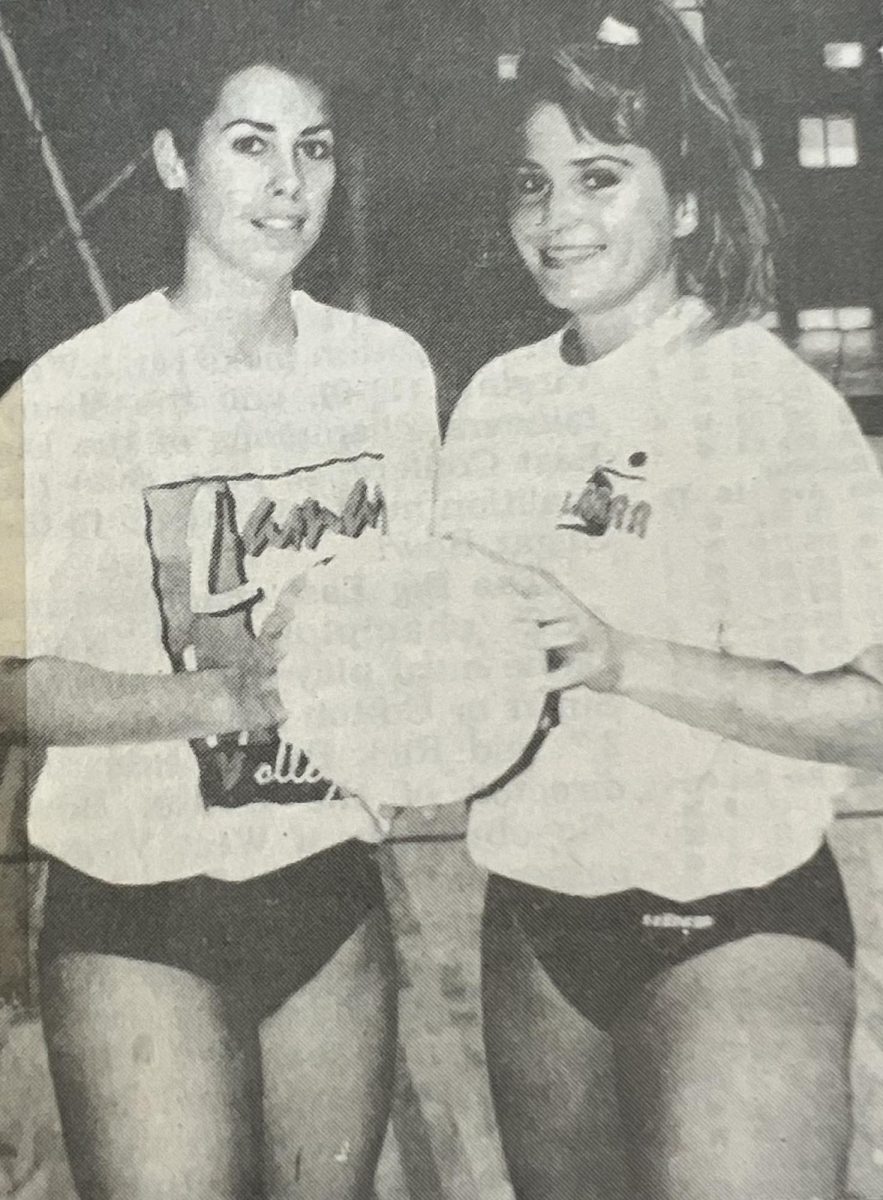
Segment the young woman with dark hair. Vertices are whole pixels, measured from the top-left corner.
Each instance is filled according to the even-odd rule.
[[[51,856],[40,950],[41,999],[50,1061],[74,1178],[83,1200],[304,1198],[350,1200],[370,1195],[392,1095],[396,1008],[394,957],[379,873],[369,847],[383,837],[383,820],[334,783],[297,743],[297,714],[283,712],[274,680],[278,638],[291,609],[288,581],[331,556],[344,556],[370,538],[426,535],[437,434],[432,373],[420,348],[402,331],[292,291],[291,279],[321,236],[336,185],[334,121],[326,90],[279,51],[243,53],[216,71],[204,46],[154,129],[154,157],[163,186],[181,197],[186,240],[178,278],[47,354],[24,377],[28,659],[4,661],[2,734],[26,740],[44,760],[31,797],[30,838]]]
[[[754,320],[773,306],[769,209],[753,176],[753,139],[722,74],[661,0],[584,7],[580,23],[551,48],[524,56],[502,99],[517,146],[509,173],[509,226],[518,252],[546,299],[570,318],[561,332],[492,361],[472,380],[454,413],[442,457],[437,528],[489,548],[532,604],[550,664],[546,735],[525,769],[470,809],[471,854],[490,871],[483,936],[486,1047],[503,1144],[518,1200],[709,1200],[833,1200],[843,1194],[849,1128],[848,1057],[853,1017],[853,930],[838,870],[824,838],[845,765],[883,768],[883,617],[883,488],[875,462],[840,395]]]

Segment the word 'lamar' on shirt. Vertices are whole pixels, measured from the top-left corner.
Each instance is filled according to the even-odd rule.
[[[235,533],[236,551],[254,564],[268,550],[315,550],[327,535],[356,539],[369,529],[386,532],[387,508],[384,495],[378,484],[370,488],[365,479],[361,478],[354,483],[340,508],[335,509],[311,496],[280,510],[279,498],[261,496]],[[220,553],[231,548],[218,533],[218,522],[231,521],[230,506],[219,505],[218,485],[213,483],[201,487],[192,498],[188,534],[191,557],[191,611],[195,614],[221,614],[251,603],[262,595],[263,589],[259,583],[247,578],[239,584],[216,591],[213,585],[219,574],[218,559]]]
[[[362,478],[354,484],[339,513],[312,498],[294,505],[277,521],[278,506],[274,499],[267,497],[260,500],[244,523],[242,533],[243,549],[248,556],[258,557],[269,547],[284,549],[316,548],[325,533],[332,532],[351,538],[359,537],[366,528],[377,528],[384,518],[386,507],[382,492],[377,488],[373,497],[369,493],[367,482]]]
[[[589,536],[602,536],[610,530],[623,530],[643,539],[646,535],[652,511],[651,505],[644,500],[633,502],[629,494],[625,492],[616,492],[611,476],[617,474],[609,468],[597,468],[578,495],[568,493],[562,505],[558,528],[568,529]]]

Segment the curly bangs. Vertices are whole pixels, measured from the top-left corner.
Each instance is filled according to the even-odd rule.
[[[637,144],[651,151],[659,162],[670,194],[675,200],[692,192],[698,202],[698,230],[677,242],[680,290],[704,299],[719,326],[733,326],[776,307],[773,244],[777,224],[774,210],[753,175],[757,143],[753,127],[739,112],[733,90],[713,60],[663,0],[645,0],[630,6],[627,21],[614,23],[636,35],[631,39],[600,39],[601,28],[586,4],[586,38],[577,30],[577,39],[522,56],[517,81],[507,87],[509,133],[520,137],[525,120],[542,103],[561,107],[576,137],[590,136],[607,144]]]

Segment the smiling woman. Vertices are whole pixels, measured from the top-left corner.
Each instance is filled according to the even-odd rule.
[[[437,526],[511,560],[549,650],[552,723],[524,769],[470,808],[469,849],[490,875],[483,932],[485,1032],[492,1089],[507,1160],[518,1200],[644,1197],[656,1200],[840,1200],[849,1126],[848,1070],[854,941],[850,913],[826,833],[849,766],[883,769],[882,480],[843,399],[754,320],[770,306],[772,221],[752,168],[752,140],[725,78],[663,0],[584,1],[566,36],[524,55],[505,95],[511,135],[508,177],[509,227],[523,263],[545,298],[567,315],[558,333],[488,362],[464,392],[449,425],[439,476]]]
[[[225,264],[253,280],[275,279],[293,273],[314,246],[323,227],[335,181],[334,144],[329,107],[323,91],[308,79],[297,79],[274,66],[260,63],[234,73],[224,82],[213,111],[208,115],[192,148],[185,142],[180,148],[173,128],[161,128],[154,137],[154,152],[160,176],[168,189],[184,192],[188,217],[187,255],[184,266],[185,277]],[[210,255],[214,264],[201,266],[200,256]]]
[[[308,229],[300,205],[269,205],[259,196],[255,211],[248,212],[248,196],[241,194],[246,220],[264,221],[268,233],[277,221],[301,226],[288,251],[280,245],[280,254],[288,256],[297,280],[319,281],[323,295],[336,295],[348,285],[350,221],[345,181],[340,180],[339,160],[342,142],[345,151],[351,141],[347,108],[310,55],[265,34],[241,37],[241,47],[232,36],[228,45],[212,49],[198,65],[172,60],[144,93],[141,125],[154,143],[154,154],[167,199],[166,226],[171,260],[180,270],[172,285],[181,281],[188,246],[188,234],[198,214],[192,188],[183,187],[182,172],[193,173],[200,165],[231,171],[224,188],[252,189],[284,144],[297,149],[301,170],[308,171],[310,187],[319,182],[323,193],[330,173],[332,185],[324,214],[323,237],[319,238],[314,221]],[[303,111],[288,110],[285,130],[268,118],[265,107],[271,92],[298,78]],[[237,169],[233,156],[255,159],[253,175]]]
[[[678,295],[675,241],[696,231],[696,204],[688,198],[672,205],[660,165],[648,148],[632,145],[624,149],[589,136],[578,136],[564,113],[558,106],[544,105],[531,114],[525,129],[526,159],[514,175],[510,219],[514,239],[523,260],[548,301],[556,307],[594,316],[594,337],[599,337],[598,321],[602,314],[615,314],[618,322],[639,319],[641,312],[658,311],[673,304]]]
[[[51,856],[39,956],[44,1029],[70,1161],[80,1195],[110,1200],[185,1195],[195,1200],[248,1200],[255,1195],[353,1199],[369,1194],[391,1099],[395,1037],[394,960],[379,873],[370,849],[386,832],[384,820],[322,772],[291,739],[299,727],[278,696],[275,643],[261,631],[287,623],[275,609],[286,583],[326,558],[352,554],[355,540],[427,534],[437,434],[432,374],[420,348],[398,329],[318,302],[291,282],[325,232],[338,182],[329,94],[305,66],[286,63],[278,47],[218,63],[207,53],[166,90],[151,132],[158,176],[178,204],[185,236],[177,278],[44,356],[24,375],[28,660],[0,657],[13,685],[0,692],[0,735],[46,750],[29,813],[29,840]],[[308,539],[248,537],[248,513],[323,514]],[[343,522],[358,497],[370,519]]]

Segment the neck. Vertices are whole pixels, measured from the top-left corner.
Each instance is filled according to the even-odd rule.
[[[652,283],[620,306],[600,312],[573,312],[572,324],[576,331],[585,361],[590,362],[616,349],[672,308],[679,298],[676,275],[673,270],[653,279]]]
[[[259,360],[264,352],[289,348],[296,334],[296,324],[291,305],[291,280],[289,276],[273,281],[256,280],[245,276],[230,265],[224,263],[192,239],[187,246],[183,279],[170,294],[171,303],[202,335],[208,338],[231,357],[251,361]]]

